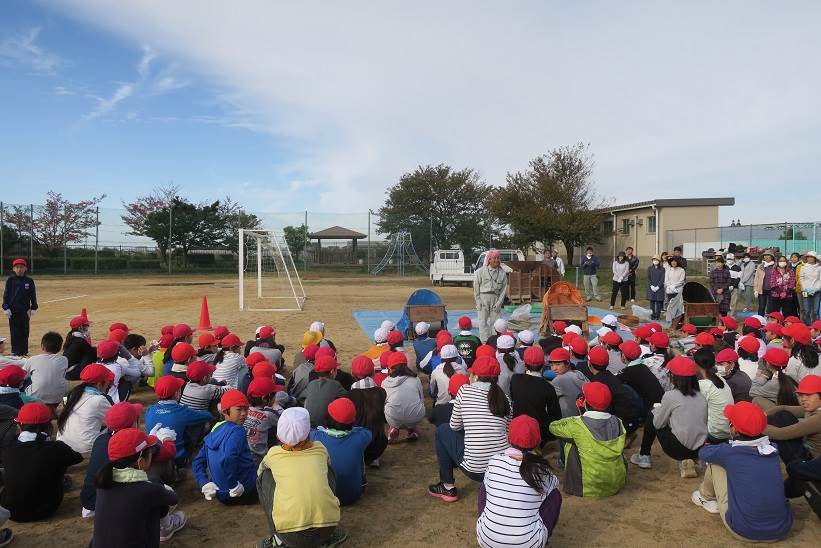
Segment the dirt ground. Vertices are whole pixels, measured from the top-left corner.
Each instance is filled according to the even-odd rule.
[[[368,347],[369,341],[352,316],[353,309],[400,309],[413,289],[430,285],[426,278],[327,277],[304,280],[308,299],[304,312],[286,313],[238,312],[235,277],[156,277],[147,275],[126,277],[67,277],[37,278],[40,313],[32,320],[32,343],[47,329],[66,334],[68,319],[85,306],[92,321],[92,335],[100,339],[110,323],[124,320],[134,332],[156,339],[161,325],[178,322],[197,325],[201,295],[208,295],[212,325],[226,324],[243,338],[251,337],[256,326],[267,323],[277,326],[277,341],[286,345],[289,360],[311,320],[323,320],[345,364]],[[619,495],[602,500],[565,497],[561,517],[550,543],[555,546],[731,546],[740,544],[732,539],[717,517],[695,507],[688,498],[701,479],[679,479],[677,466],[656,447],[651,471],[630,467],[627,484]],[[383,457],[381,470],[369,470],[367,491],[355,506],[343,508],[342,523],[350,535],[345,547],[405,546],[475,546],[476,485],[457,473],[461,500],[450,505],[427,496],[426,485],[438,481],[432,427],[424,423],[419,443],[390,446]],[[229,508],[203,499],[192,477],[176,486],[189,522],[168,544],[174,546],[249,546],[267,534],[264,515],[259,507]],[[13,544],[21,548],[54,545],[69,547],[87,546],[91,536],[92,522],[80,519],[79,488],[86,470],[82,464],[71,471],[75,484],[55,517],[43,524],[10,524],[17,537]],[[785,546],[818,546],[821,524],[803,499],[793,501],[795,524]],[[471,307],[473,293],[466,287],[435,288],[451,309]],[[153,402],[153,394],[145,387],[135,394],[136,401]],[[555,446],[549,455],[552,463],[557,455]],[[637,443],[627,453],[638,451]]]

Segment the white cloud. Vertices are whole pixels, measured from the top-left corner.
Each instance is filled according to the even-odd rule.
[[[237,2],[228,10],[223,2],[140,0],[61,0],[65,13],[152,47],[225,91],[220,98],[234,109],[230,115],[200,120],[274,134],[294,150],[288,165],[272,173],[272,181],[287,189],[294,180],[320,194],[311,205],[329,210],[360,210],[380,205],[384,189],[418,164],[443,162],[480,169],[490,183],[502,182],[507,171],[524,168],[528,160],[549,148],[578,141],[590,142],[597,161],[596,177],[602,194],[627,202],[656,197],[736,195],[740,206],[726,216],[771,220],[771,189],[779,183],[812,194],[808,181],[821,167],[817,145],[821,143],[821,73],[814,70],[821,41],[817,28],[821,7],[817,2],[691,2],[679,4],[647,2],[554,3],[538,1],[511,3],[457,1],[301,3]],[[793,215],[815,215],[815,203],[805,201],[791,206]]]
[[[55,89],[55,94],[59,96],[70,96],[75,95],[75,92],[71,89],[68,88],[64,86],[56,86]]]
[[[25,32],[15,34],[7,37],[0,42],[0,63],[8,66],[17,65],[27,66],[40,74],[55,75],[62,64],[61,59],[55,54],[47,50],[37,43],[42,29],[38,27],[34,27]]]

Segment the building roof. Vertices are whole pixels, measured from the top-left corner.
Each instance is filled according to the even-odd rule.
[[[363,239],[367,237],[366,235],[340,226],[333,226],[314,233],[310,233],[308,236],[312,239],[345,239],[349,240],[354,239]]]
[[[645,208],[654,206],[659,208],[676,207],[720,206],[731,206],[735,204],[735,199],[732,197],[719,197],[715,198],[696,198],[674,199],[657,199],[646,201],[613,206],[605,208],[601,211],[610,212]]]

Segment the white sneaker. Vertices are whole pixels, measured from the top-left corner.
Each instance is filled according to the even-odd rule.
[[[691,459],[686,459],[681,461],[680,462],[680,472],[681,478],[694,478],[698,475],[696,470],[694,461]]]
[[[614,310],[614,306],[610,306],[609,309],[610,310]]]
[[[160,531],[160,541],[163,542],[169,540],[174,534],[176,532],[183,528],[186,523],[186,517],[184,512],[181,511],[177,511],[170,514],[166,517],[164,525]]]
[[[704,498],[701,494],[699,490],[695,490],[691,496],[691,501],[695,504],[701,507],[708,512],[714,514],[718,514],[720,511],[716,500],[708,500]]]
[[[650,455],[643,455],[637,452],[633,454],[630,458],[630,462],[635,465],[642,469],[648,469],[652,468],[652,464]]]
[[[636,299],[634,299],[629,300],[633,303],[637,302],[634,300]]]

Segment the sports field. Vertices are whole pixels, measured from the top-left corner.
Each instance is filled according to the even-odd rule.
[[[418,287],[430,287],[427,278],[311,277],[303,281],[308,297],[304,312],[272,313],[238,311],[236,277],[121,276],[36,278],[40,311],[32,321],[32,344],[46,329],[66,333],[69,318],[85,307],[92,322],[92,337],[101,339],[110,322],[121,321],[150,340],[159,336],[160,325],[182,322],[198,325],[201,295],[208,296],[212,325],[223,324],[247,340],[257,326],[267,322],[277,327],[277,341],[285,345],[288,362],[308,325],[315,319],[326,322],[328,337],[335,343],[345,364],[368,347],[369,341],[352,316],[353,309],[401,309],[410,293]],[[357,547],[400,546],[475,546],[476,485],[456,473],[461,500],[450,505],[427,496],[426,485],[437,482],[437,467],[433,445],[433,429],[425,423],[418,443],[389,446],[379,470],[368,470],[368,485],[362,499],[355,506],[343,508],[342,525],[350,532],[345,546]],[[551,546],[736,546],[719,519],[694,506],[688,498],[701,479],[679,479],[678,468],[656,445],[652,470],[630,468],[627,485],[619,495],[601,500],[566,497]],[[265,519],[259,506],[227,508],[215,501],[206,503],[191,476],[175,487],[181,498],[180,509],[188,514],[188,525],[166,544],[173,546],[250,546],[267,533]],[[75,486],[68,494],[57,515],[43,524],[9,524],[15,531],[14,547],[64,546],[73,547],[88,546],[93,523],[80,519],[79,487],[86,471],[82,464],[71,470]],[[803,499],[793,501],[795,524],[784,546],[817,546],[821,535],[821,524]],[[473,301],[471,288],[445,287],[436,289],[451,310],[471,308]],[[145,387],[135,393],[134,400],[151,404],[154,395]],[[556,452],[554,447],[549,459],[555,463]],[[638,442],[628,453],[638,450]]]

